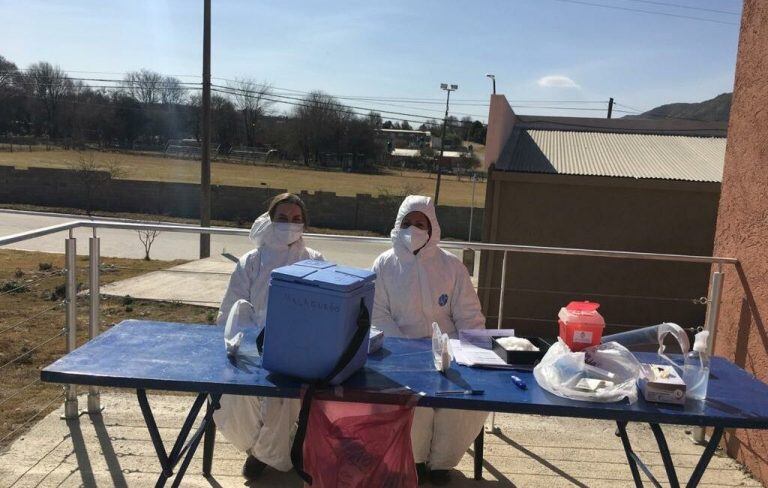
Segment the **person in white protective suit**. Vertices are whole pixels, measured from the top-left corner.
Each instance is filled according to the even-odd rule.
[[[249,236],[257,247],[240,258],[233,273],[219,312],[217,324],[224,325],[233,306],[240,299],[246,299],[254,308],[250,322],[264,328],[267,311],[267,301],[270,273],[276,268],[307,259],[323,260],[323,256],[318,252],[305,246],[302,235],[308,221],[305,205],[298,196],[286,193],[276,196],[271,203],[267,212],[255,220]],[[238,449],[246,452],[248,456],[243,467],[243,474],[249,481],[257,478],[267,465],[281,471],[289,471],[292,467],[290,456],[291,439],[300,409],[300,401],[295,399],[265,398],[251,396],[223,395],[220,402],[221,408],[214,413],[214,421],[219,431]]]
[[[485,328],[485,318],[481,311],[481,306],[467,270],[457,257],[439,248],[441,233],[433,203],[430,197],[410,195],[402,202],[391,235],[393,247],[379,256],[371,268],[377,274],[372,325],[382,329],[386,337],[426,338],[432,335],[432,323],[437,322],[442,331],[455,338],[460,330]],[[414,458],[421,483],[428,477],[433,484],[445,484],[450,480],[449,469],[457,465],[464,453],[483,427],[488,413],[445,409],[417,408],[413,421],[412,438]]]

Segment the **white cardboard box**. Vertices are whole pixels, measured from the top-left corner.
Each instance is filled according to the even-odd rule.
[[[652,402],[676,404],[684,405],[686,398],[686,385],[674,367],[670,365],[652,364],[643,363],[641,366],[641,375],[638,381],[638,385],[646,401]]]

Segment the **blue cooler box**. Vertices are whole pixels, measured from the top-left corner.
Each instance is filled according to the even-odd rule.
[[[370,315],[373,307],[375,274],[368,270],[346,267],[323,261],[305,260],[291,265],[275,269],[271,274],[263,351],[263,366],[266,370],[308,380],[321,380],[330,373],[347,346],[356,329],[362,300]],[[330,383],[335,385],[341,383],[364,365],[367,357],[368,340],[365,340],[350,363]]]

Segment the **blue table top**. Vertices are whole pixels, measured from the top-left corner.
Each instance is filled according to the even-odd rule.
[[[649,403],[640,398],[633,406],[627,402],[601,403],[572,401],[553,395],[538,386],[531,372],[478,369],[454,364],[446,374],[437,373],[433,367],[430,341],[386,338],[383,349],[369,356],[366,366],[333,392],[337,399],[387,403],[417,400],[419,405],[432,407],[673,424],[751,428],[768,428],[768,386],[724,358],[712,357],[708,397],[705,402],[690,402],[682,406]],[[286,397],[300,397],[302,384],[292,379],[263,370],[258,358],[241,357],[233,362],[226,357],[223,341],[223,327],[129,320],[121,323],[45,368],[41,373],[42,380],[48,382],[144,389]],[[484,389],[484,395],[435,395],[438,390]],[[529,389],[521,390],[513,384],[510,375],[515,374],[527,383]],[[637,353],[642,362],[659,362],[656,354]]]

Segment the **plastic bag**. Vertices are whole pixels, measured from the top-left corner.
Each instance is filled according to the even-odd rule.
[[[235,357],[240,349],[247,327],[257,327],[253,318],[254,312],[253,306],[246,300],[240,299],[233,304],[227,317],[224,333],[224,339],[226,351],[228,356]]]
[[[453,357],[450,347],[450,340],[448,335],[442,332],[437,323],[433,321],[432,326],[433,331],[432,340],[432,348],[434,363],[436,370],[440,372],[444,372],[448,370]]]
[[[335,487],[345,488],[370,487],[417,487],[417,477],[413,458],[410,432],[413,419],[413,407],[402,405],[383,405],[315,400],[311,408],[303,452],[304,470],[312,476],[312,488]]]
[[[578,352],[572,352],[560,338],[557,343],[552,345],[533,372],[536,380],[541,387],[556,395],[575,400],[601,402],[615,402],[627,398],[631,405],[637,400],[637,389],[636,382],[640,375],[640,364],[633,354],[623,346],[615,342],[610,342],[590,347]]]

